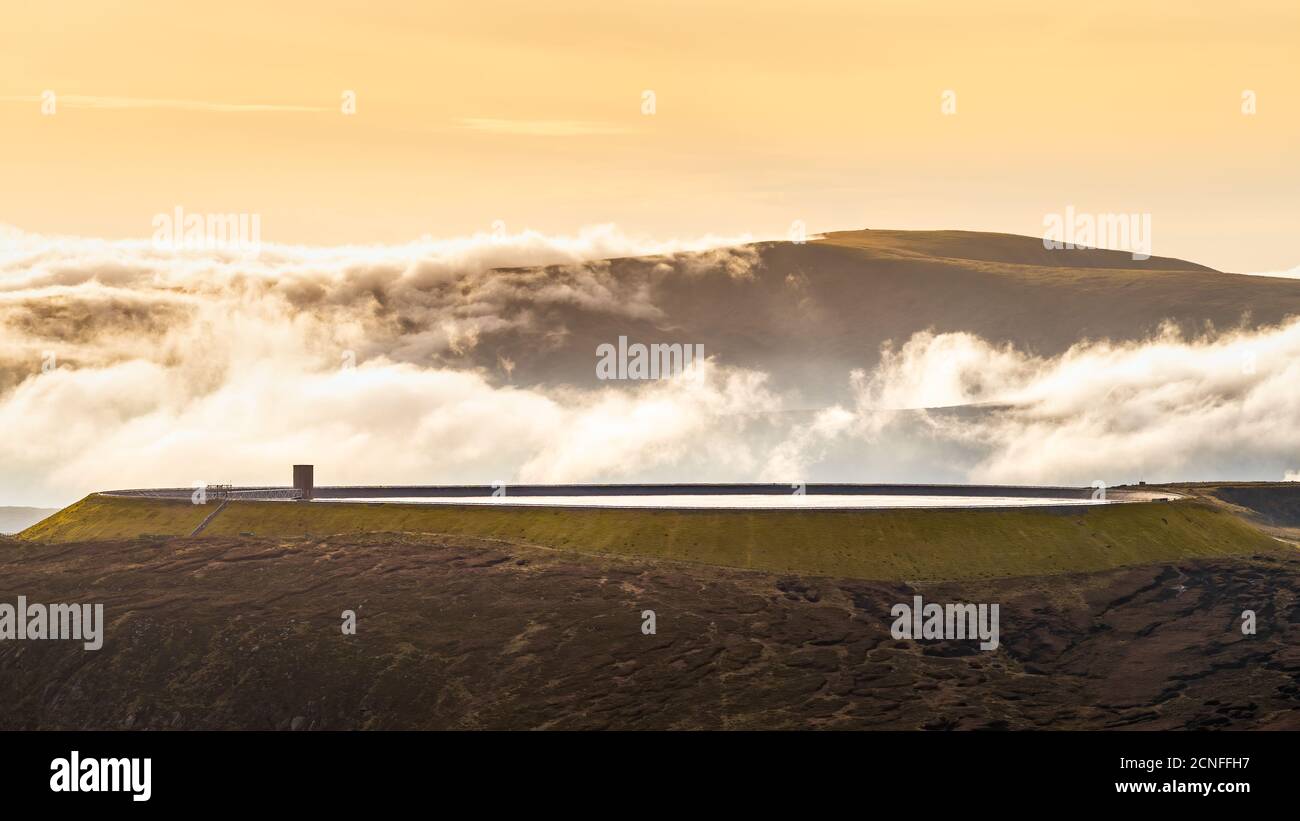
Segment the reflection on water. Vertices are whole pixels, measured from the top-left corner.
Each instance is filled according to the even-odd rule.
[[[1017,507],[1065,505],[1091,505],[1113,503],[1114,500],[1096,501],[1086,498],[996,497],[917,495],[750,495],[567,496],[439,497],[349,498],[314,500],[321,502],[333,502],[502,505],[663,508],[829,509],[834,508],[938,508]]]

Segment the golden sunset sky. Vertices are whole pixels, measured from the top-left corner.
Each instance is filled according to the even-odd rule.
[[[1300,5],[1293,0],[1214,3],[1106,1],[1084,3],[972,2],[583,2],[225,2],[80,2],[7,4],[0,41],[0,221],[29,231],[113,238],[150,236],[153,215],[171,211],[260,213],[263,241],[320,244],[395,242],[489,231],[494,224],[568,234],[587,224],[615,223],[628,233],[664,239],[708,234],[783,237],[795,219],[814,231],[855,228],[956,228],[1042,235],[1044,214],[1065,211],[1151,213],[1155,252],[1235,271],[1275,271],[1300,266]],[[945,90],[956,92],[957,114],[940,112]],[[1242,114],[1244,90],[1256,92],[1257,114]],[[344,91],[356,92],[356,114],[340,112]],[[54,91],[56,114],[41,113],[44,91]],[[645,90],[655,92],[655,114],[641,113]]]

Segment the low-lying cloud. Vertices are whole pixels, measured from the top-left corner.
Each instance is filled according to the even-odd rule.
[[[713,428],[736,431],[748,424],[744,412],[777,407],[761,373],[724,371],[706,360],[681,379],[599,391],[553,386],[528,389],[499,384],[464,356],[485,339],[508,333],[533,345],[564,344],[564,329],[548,319],[548,306],[564,306],[613,319],[660,318],[648,277],[633,281],[613,275],[608,258],[649,255],[654,276],[696,276],[707,269],[742,279],[758,255],[732,237],[661,243],[634,240],[605,225],[565,238],[534,233],[420,241],[406,245],[327,248],[269,246],[255,259],[194,251],[160,251],[144,241],[111,242],[35,236],[12,231],[0,238],[0,431],[0,503],[66,502],[93,489],[227,481],[277,483],[291,461],[316,461],[324,481],[391,482],[576,481],[650,472],[711,451],[697,443]],[[752,471],[743,455],[720,448],[711,454],[716,463]]]
[[[1108,483],[1246,478],[1282,480],[1300,452],[1300,319],[1278,327],[1186,339],[1171,326],[1142,343],[1080,343],[1059,357],[1039,358],[962,333],[917,334],[899,348],[886,351],[876,371],[854,373],[853,422],[836,435],[888,449],[902,441],[936,459],[956,459],[971,482],[1088,485],[1097,480]]]
[[[843,373],[843,402],[804,412],[797,396],[776,392],[764,370],[727,367],[711,356],[675,379],[584,388],[557,384],[510,385],[508,356],[495,373],[465,354],[506,335],[520,345],[565,346],[564,308],[610,320],[673,322],[656,301],[656,278],[722,276],[745,282],[762,262],[758,251],[731,237],[661,243],[634,240],[606,225],[563,238],[531,233],[352,247],[265,246],[255,259],[211,252],[157,250],[146,241],[105,241],[0,233],[0,504],[61,504],[97,489],[219,482],[284,485],[292,462],[314,462],[322,484],[652,481],[934,481],[1061,484],[1235,478],[1281,479],[1300,465],[1300,323],[1186,339],[1171,328],[1139,344],[1081,343],[1059,357],[1041,357],[962,333],[921,333],[884,349],[877,368]],[[645,255],[644,276],[627,277],[607,259]]]

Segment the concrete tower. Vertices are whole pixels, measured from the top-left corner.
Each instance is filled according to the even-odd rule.
[[[293,465],[293,485],[295,489],[301,492],[300,500],[307,501],[312,500],[314,485],[314,466],[309,464],[301,465]]]

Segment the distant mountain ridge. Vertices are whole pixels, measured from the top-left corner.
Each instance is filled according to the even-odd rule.
[[[39,522],[58,511],[58,509],[52,509],[29,507],[6,507],[0,506],[0,534],[15,534]]]
[[[1170,321],[1188,334],[1276,324],[1300,313],[1300,280],[1228,274],[1187,261],[1161,257],[1135,261],[1128,252],[1105,250],[1048,250],[1041,238],[965,231],[860,230],[828,233],[805,243],[762,242],[747,246],[745,271],[723,263],[710,267],[678,257],[625,258],[608,261],[610,271],[624,283],[643,288],[661,318],[628,317],[568,304],[517,306],[535,313],[534,326],[551,332],[544,345],[535,334],[513,330],[483,336],[473,348],[448,359],[445,364],[480,367],[504,383],[500,362],[511,362],[509,381],[523,385],[562,383],[595,388],[596,347],[624,336],[634,342],[703,344],[705,354],[722,364],[768,371],[776,388],[797,388],[813,403],[841,393],[851,369],[874,367],[884,342],[903,343],[918,331],[965,332],[1040,355],[1058,355],[1081,340],[1140,341]],[[560,276],[562,265],[539,269]]]

